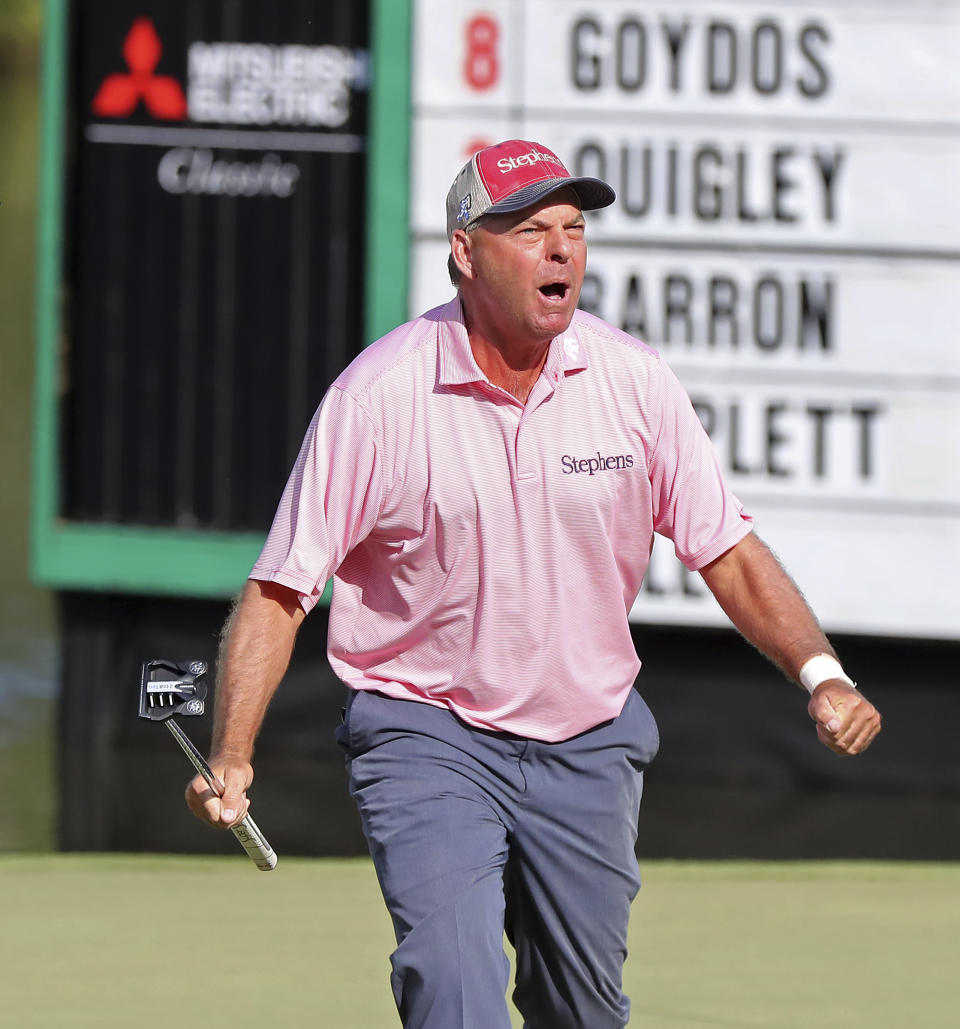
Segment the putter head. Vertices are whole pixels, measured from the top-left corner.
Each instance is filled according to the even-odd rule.
[[[159,659],[143,662],[139,703],[139,717],[154,721],[164,721],[175,715],[198,716],[204,714],[207,686],[204,680],[208,667],[205,661],[177,662]]]

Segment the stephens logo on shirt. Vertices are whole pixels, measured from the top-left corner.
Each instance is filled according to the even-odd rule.
[[[592,476],[601,471],[614,470],[626,470],[634,467],[634,456],[629,454],[620,455],[602,456],[599,451],[595,455],[585,458],[579,458],[569,455],[562,455],[561,462],[564,475],[585,473]]]

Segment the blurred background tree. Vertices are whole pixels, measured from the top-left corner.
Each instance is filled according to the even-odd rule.
[[[37,58],[42,21],[43,4],[34,0],[0,0],[0,75],[7,75],[13,71],[26,69],[34,66]]]
[[[38,0],[0,0],[0,279],[0,466],[3,472],[3,488],[0,492],[0,782],[0,852],[50,850],[54,837],[54,737],[57,648],[53,594],[30,584],[28,570],[29,478],[34,349],[33,327],[39,72],[38,68],[43,6]]]

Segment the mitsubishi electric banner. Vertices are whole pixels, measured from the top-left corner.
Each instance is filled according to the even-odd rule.
[[[448,299],[443,201],[452,176],[476,147],[515,135],[553,148],[574,172],[604,176],[619,192],[616,206],[590,215],[588,272],[581,305],[660,349],[685,384],[735,489],[830,631],[960,639],[960,209],[960,108],[960,4],[929,1],[860,0],[819,4],[536,0],[416,0],[413,61],[411,314]],[[666,540],[658,540],[644,591],[632,612],[637,621],[698,625],[724,624],[725,619],[697,575],[686,574]]]
[[[310,417],[329,382],[362,347],[367,102],[369,73],[367,8],[350,0],[273,4],[262,0],[159,4],[152,0],[126,0],[108,5],[72,5],[70,42],[65,297],[66,385],[62,414],[64,467],[63,515],[67,520],[143,527],[257,532],[265,531]]]

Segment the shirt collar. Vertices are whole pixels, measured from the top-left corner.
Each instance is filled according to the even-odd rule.
[[[555,382],[559,382],[562,376],[576,371],[585,370],[588,366],[586,351],[576,327],[577,319],[576,314],[565,332],[552,340],[546,364],[546,371]]]
[[[441,309],[439,324],[439,357],[438,380],[441,385],[465,384],[480,381],[486,381],[486,377],[479,367],[473,355],[464,321],[461,301],[458,295]]]
[[[439,323],[439,357],[438,380],[441,385],[465,384],[480,381],[487,381],[472,352],[463,316],[462,304],[459,295],[441,309]],[[576,316],[564,333],[551,341],[545,368],[545,372],[554,386],[560,383],[563,374],[586,369],[588,365],[585,349],[576,331]]]

